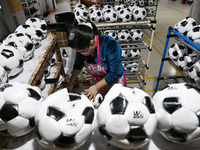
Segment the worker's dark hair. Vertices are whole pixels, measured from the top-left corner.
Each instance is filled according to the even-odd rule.
[[[97,28],[93,23],[91,23],[92,27],[92,28],[87,25],[81,24],[73,26],[68,32],[68,46],[72,48],[81,49],[82,49],[86,48],[90,46],[90,42],[93,38],[94,40],[95,35],[100,35],[100,31]]]

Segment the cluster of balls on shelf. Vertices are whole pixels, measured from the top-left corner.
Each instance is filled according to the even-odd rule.
[[[138,69],[138,65],[139,65],[137,61],[133,61],[136,60],[138,60],[140,58],[141,50],[137,45],[132,45],[134,46],[127,45],[129,46],[122,46],[122,59],[125,59],[122,62],[123,65],[125,69],[125,71],[129,71],[133,73],[137,71]]]
[[[120,4],[114,5],[116,6],[108,5],[110,4],[105,5],[101,8],[96,5],[93,5],[88,8],[83,4],[75,4],[77,5],[73,6],[73,10],[75,15],[76,20],[79,22],[85,22],[90,21],[94,23],[100,23],[104,22],[108,23],[119,22],[141,21],[143,21],[145,20],[147,16],[152,16],[155,14],[155,10],[152,8],[147,8],[138,6],[134,4],[130,5]]]
[[[172,44],[168,51],[168,54],[170,59],[175,61],[176,65],[178,66],[180,70],[187,72],[189,76],[195,83],[200,84],[200,62],[198,57],[197,54],[193,53],[193,50],[184,44],[182,43],[176,43]],[[176,24],[175,23],[174,29],[178,31],[180,33],[187,37],[194,42],[199,45],[200,45],[200,26],[196,24],[196,22],[193,18],[187,17]]]
[[[0,83],[4,83],[8,82],[9,78],[13,78],[19,75],[23,72],[23,68],[24,64],[25,63],[30,60],[34,57],[34,53],[36,49],[40,48],[42,42],[47,36],[47,25],[45,21],[41,19],[33,17],[35,18],[30,18],[26,20],[25,24],[20,25],[16,28],[15,32],[8,35],[3,41],[0,45]],[[47,66],[45,67],[44,72],[45,76],[47,77],[49,73],[51,68],[55,63],[56,58],[55,57],[55,53],[48,62],[49,62]],[[42,88],[45,86],[44,77],[40,77],[42,78],[38,81],[42,81],[37,85]]]
[[[199,97],[200,89],[194,85],[186,83],[171,84],[163,90],[159,91],[151,98],[147,93],[140,89],[136,88],[125,87],[120,84],[114,84],[112,88],[107,93],[104,98],[100,97],[101,103],[96,111],[90,100],[83,94],[73,93],[69,93],[66,88],[58,91],[50,95],[45,99],[43,99],[39,88],[35,86],[31,86],[26,84],[16,82],[14,83],[5,83],[0,86],[0,133],[4,136],[18,137],[26,135],[36,128],[38,133],[36,137],[39,143],[44,147],[48,149],[77,149],[85,143],[94,132],[96,127],[100,131],[95,133],[102,135],[106,141],[112,145],[121,149],[139,149],[150,141],[154,132],[157,129],[165,139],[179,144],[188,143],[200,139],[199,122],[200,114],[199,116],[200,104]]]
[[[117,30],[113,29],[113,30],[111,29],[107,29],[109,30],[102,31],[102,33],[110,36],[114,38],[119,42],[132,42],[130,41],[136,42],[141,40],[143,36],[143,31],[140,29],[121,29]]]

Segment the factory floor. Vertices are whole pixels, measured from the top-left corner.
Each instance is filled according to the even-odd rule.
[[[178,22],[187,16],[191,5],[189,3],[181,4],[181,0],[159,0],[157,14],[156,18],[157,22],[156,27],[153,44],[153,48],[150,61],[150,65],[148,75],[147,81],[147,85],[145,90],[152,98],[154,93],[158,74],[160,66],[163,51],[169,26],[174,26],[174,24]],[[153,136],[149,143],[139,150],[200,150],[200,140],[191,143],[185,144],[176,144],[166,140],[156,131]],[[120,150],[113,146],[108,144],[100,134],[96,128],[94,133],[85,144],[80,147],[79,150]],[[44,150],[44,148],[39,145],[37,141],[34,137],[34,134],[32,134],[27,137],[28,141],[23,141],[25,140],[18,141],[18,146],[16,147],[12,146],[15,141],[9,143],[10,145],[9,149],[22,150]],[[48,16],[43,19],[52,23],[56,23],[54,15],[65,12],[71,12],[69,0],[61,0],[57,5],[57,10],[53,12]],[[164,66],[162,76],[176,76],[180,74],[176,69],[166,62]],[[147,42],[151,41],[148,33],[144,34],[144,38]],[[75,91],[83,91],[84,86],[80,85],[78,89],[75,89]],[[71,54],[70,62],[72,62],[74,56],[71,51],[70,56]],[[172,40],[169,45],[170,46],[174,41]]]

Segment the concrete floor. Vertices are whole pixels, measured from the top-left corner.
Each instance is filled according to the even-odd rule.
[[[159,0],[158,6],[157,17],[157,21],[156,30],[154,38],[152,56],[151,54],[150,69],[149,71],[146,92],[151,96],[153,96],[161,60],[162,55],[165,43],[167,33],[169,26],[175,26],[173,25],[186,17],[188,13],[190,8],[190,4],[181,4],[181,0],[171,1],[173,0]],[[200,140],[187,144],[176,144],[166,140],[156,131],[153,136],[151,141],[146,145],[139,150],[200,150]],[[31,134],[26,136],[23,140],[18,140],[17,145],[15,140],[9,139],[7,140],[11,140],[5,148],[17,150],[45,150],[38,143],[35,138],[35,134]],[[104,139],[99,133],[97,129],[90,138],[79,150],[118,150],[118,148],[108,144]],[[68,0],[61,0],[61,2],[57,4],[58,10],[52,12],[49,16],[44,19],[52,23],[56,23],[54,15],[59,13],[71,11]],[[165,63],[162,76],[173,76],[179,74],[169,63]],[[147,33],[145,37],[148,43],[149,38]],[[81,86],[77,91],[81,91],[83,87]],[[174,42],[172,40],[169,45]]]

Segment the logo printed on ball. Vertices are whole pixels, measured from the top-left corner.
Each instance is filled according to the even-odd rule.
[[[133,111],[133,118],[143,118],[144,116],[144,114],[140,111]]]

